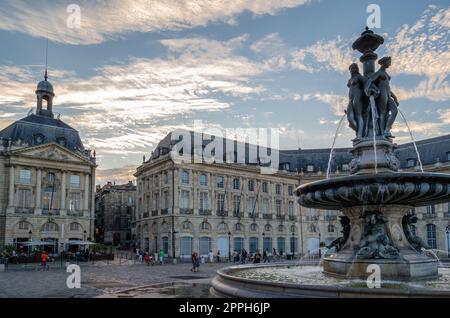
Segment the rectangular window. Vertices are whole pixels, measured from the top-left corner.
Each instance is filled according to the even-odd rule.
[[[153,196],[153,211],[155,211],[159,210],[159,194],[157,193],[156,192]]]
[[[241,253],[244,248],[244,239],[240,237],[236,237],[235,239],[234,237],[234,251]]]
[[[262,211],[260,211],[264,214],[270,213],[269,212],[269,200],[270,199],[264,198],[262,202]]]
[[[281,237],[280,236],[277,240],[277,243],[278,253],[280,253],[280,254],[285,252],[285,238]]]
[[[433,205],[429,205],[431,206],[427,206],[427,214],[430,215],[434,215],[435,213],[435,206]]]
[[[281,185],[280,184],[276,184],[275,189],[277,191],[275,191],[277,195],[280,195],[281,193]]]
[[[190,192],[188,191],[182,190],[181,193],[180,208],[185,209],[189,209],[190,207]]]
[[[167,209],[169,208],[169,193],[170,192],[166,191],[164,193],[164,208]]]
[[[255,253],[258,248],[258,238],[256,237],[250,237],[249,240],[249,251],[251,254]]]
[[[247,209],[249,214],[252,214],[254,209],[254,207],[256,211],[255,202],[255,198],[253,197],[249,197],[248,200],[248,205]]]
[[[250,179],[249,181],[248,179],[248,191],[254,191],[254,180]]]
[[[234,178],[233,181],[233,189],[235,190],[239,190],[240,188],[240,183],[238,178]]]
[[[31,171],[29,170],[27,170],[23,169],[25,170],[20,170],[19,177],[19,179],[20,183],[25,184],[31,184]]]
[[[80,193],[70,193],[69,196],[69,210],[72,212],[76,212],[81,210],[81,197]]]
[[[279,215],[277,216],[281,215],[282,209],[282,201],[280,200],[276,200],[276,215]]]
[[[58,192],[54,189],[52,187],[48,187],[44,189],[42,203],[42,208],[45,209],[49,210],[58,209]]]
[[[293,195],[293,187],[294,186],[290,185],[288,187],[288,195],[291,196]]]
[[[160,176],[156,175],[154,177],[154,185],[157,189],[159,186],[159,177]]]
[[[71,188],[80,188],[80,176],[76,175],[71,175],[70,180],[71,184]]]
[[[241,196],[236,195],[234,196],[233,197],[233,213],[237,213],[241,210],[240,205],[241,200]]]
[[[219,212],[223,212],[224,210],[224,203],[225,195],[223,194],[217,194],[217,211]]]
[[[268,191],[268,186],[267,182],[263,182],[262,185],[262,191],[263,193],[267,193]]]
[[[224,188],[224,177],[222,176],[217,176],[216,180],[216,184],[217,188]]]
[[[200,186],[207,186],[207,175],[205,174],[200,174],[199,178],[199,182]]]
[[[181,183],[182,182],[184,184],[189,184],[189,172],[185,171],[182,171]]]
[[[19,189],[18,194],[18,207],[21,208],[28,208],[30,207],[31,195],[31,191],[28,189]]]
[[[164,175],[164,183],[167,185],[169,182],[169,176],[168,172],[165,172]]]
[[[294,202],[290,201],[289,200],[288,207],[288,212],[289,216],[293,216],[294,214]]]
[[[200,192],[199,203],[199,209],[204,211],[208,209],[208,193],[204,192]]]

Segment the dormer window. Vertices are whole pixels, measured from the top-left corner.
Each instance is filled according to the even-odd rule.
[[[44,135],[40,134],[35,134],[34,137],[34,143],[37,145],[43,144],[45,139]]]
[[[65,138],[64,137],[60,137],[58,138],[57,139],[57,143],[60,145],[64,147],[67,145],[67,142]]]
[[[407,167],[415,167],[416,163],[415,159],[408,159],[407,162]]]

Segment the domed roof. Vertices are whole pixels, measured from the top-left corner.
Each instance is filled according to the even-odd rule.
[[[53,87],[51,83],[49,81],[45,80],[40,82],[39,82],[37,86],[37,91],[43,91],[53,93]]]

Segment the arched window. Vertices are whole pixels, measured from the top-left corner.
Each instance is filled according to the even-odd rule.
[[[219,224],[218,227],[218,231],[223,232],[228,230],[228,227],[226,223],[223,222]]]
[[[24,221],[20,221],[22,222],[19,222],[18,227],[19,230],[28,230],[29,228],[30,223]]]
[[[81,231],[82,229],[81,225],[80,224],[76,222],[72,222],[71,224],[70,222],[70,231]]]
[[[297,229],[295,225],[292,225],[290,228],[290,229],[292,233],[296,233],[297,231]]]
[[[272,230],[272,226],[270,224],[266,224],[264,227],[264,230],[267,231],[271,231]]]
[[[328,226],[328,232],[334,232],[335,230],[335,229],[334,225],[330,224]]]
[[[183,221],[182,228],[184,230],[191,230],[192,226],[191,222],[187,221],[185,221],[184,223]]]
[[[284,226],[280,224],[278,227],[278,231],[281,232],[285,231],[284,230]]]
[[[436,226],[433,224],[427,224],[427,242],[429,246],[431,249],[435,249],[437,248],[436,235]]]
[[[242,223],[236,223],[235,226],[235,230],[236,232],[240,232],[244,230],[244,227]]]
[[[207,222],[202,222],[200,225],[200,230],[203,231],[210,231],[211,229],[211,225]]]
[[[58,230],[58,225],[56,223],[52,222],[46,222],[42,227],[42,231],[45,232],[57,232]]]
[[[252,223],[250,226],[250,231],[254,232],[258,231],[258,227],[256,223]]]

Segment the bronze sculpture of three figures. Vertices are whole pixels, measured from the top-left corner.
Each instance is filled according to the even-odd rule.
[[[391,64],[391,57],[383,57],[378,62],[381,66],[376,72],[365,75],[360,74],[358,65],[354,63],[350,65],[349,69],[351,77],[348,82],[349,92],[349,101],[346,112],[349,125],[356,133],[356,137],[354,141],[358,141],[364,138],[372,136],[373,132],[377,136],[381,136],[385,138],[392,138],[391,129],[397,115],[399,103],[397,98],[390,88],[390,77],[387,70]],[[375,102],[376,106],[371,112],[370,102],[371,96]],[[373,114],[376,120],[371,120]],[[375,127],[373,127],[372,121],[375,123]]]

